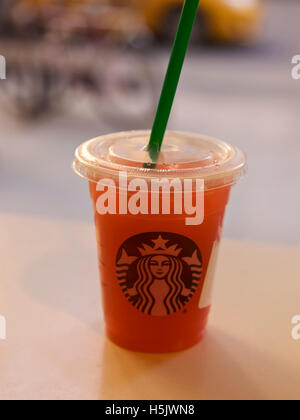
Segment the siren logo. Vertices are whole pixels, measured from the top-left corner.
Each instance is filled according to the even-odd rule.
[[[6,60],[4,56],[0,55],[0,80],[5,80],[6,78]]]
[[[6,320],[4,316],[0,315],[0,340],[6,340]]]
[[[178,234],[170,233],[149,232],[134,236],[125,241],[119,250],[116,261],[116,268],[119,284],[128,301],[138,310],[148,315],[157,316],[166,316],[179,311],[185,307],[199,289],[202,278],[202,255],[196,244],[188,238]]]

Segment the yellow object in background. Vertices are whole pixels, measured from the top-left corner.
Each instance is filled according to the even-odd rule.
[[[208,39],[220,42],[239,42],[251,40],[257,34],[261,18],[261,5],[259,0],[200,0],[199,12],[198,31],[201,36]],[[156,34],[165,36],[169,38],[173,37],[182,5],[184,0],[149,0],[145,1],[139,0],[131,0],[135,7],[139,8],[147,24]]]

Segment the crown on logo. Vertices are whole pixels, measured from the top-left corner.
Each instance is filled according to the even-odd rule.
[[[177,248],[177,245],[173,245],[169,247],[168,248],[166,244],[170,241],[164,240],[160,234],[157,240],[152,240],[153,244],[154,242],[154,247],[148,246],[150,245],[143,244],[143,248],[138,248],[138,249],[142,256],[155,255],[168,255],[177,257],[180,253],[182,250],[182,248]]]

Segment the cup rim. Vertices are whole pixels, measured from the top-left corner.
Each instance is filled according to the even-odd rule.
[[[144,130],[142,131],[132,131],[110,134],[94,138],[80,145],[76,150],[73,165],[73,170],[81,177],[91,182],[97,182],[103,178],[108,178],[118,179],[120,172],[125,172],[129,180],[135,178],[142,178],[148,181],[159,178],[174,179],[204,179],[205,190],[209,190],[234,185],[246,174],[247,168],[246,157],[245,153],[235,146],[226,142],[210,136],[199,134],[177,131],[166,131],[166,146],[169,140],[175,141],[184,138],[193,146],[201,151],[201,147],[210,152],[210,161],[195,159],[188,163],[172,165],[172,162],[168,163],[158,164],[155,169],[145,168],[142,161],[119,158],[115,161],[102,157],[99,151],[109,154],[109,148],[117,144],[125,144],[130,141],[145,141],[145,145],[150,135],[150,130]],[[145,163],[150,163],[150,159]]]

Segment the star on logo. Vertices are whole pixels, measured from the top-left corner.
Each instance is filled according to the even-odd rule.
[[[165,249],[167,248],[166,245],[169,241],[168,240],[164,240],[160,234],[158,238],[159,239],[153,240],[151,241],[154,243],[155,247],[154,249]]]
[[[142,256],[155,255],[161,254],[162,255],[168,255],[178,257],[182,250],[182,248],[178,248],[178,245],[172,245],[168,247],[167,244],[170,240],[164,240],[162,236],[160,234],[156,240],[151,240],[154,244],[154,246],[152,247],[146,244],[143,244],[143,248],[139,247],[138,248],[138,249]]]
[[[195,250],[192,256],[193,257],[187,257],[181,258],[190,266],[194,265],[198,266],[201,266],[201,262],[198,258],[197,250]]]
[[[133,256],[128,256],[128,255],[124,249],[122,249],[122,253],[120,258],[118,262],[118,265],[130,265],[138,258]]]

